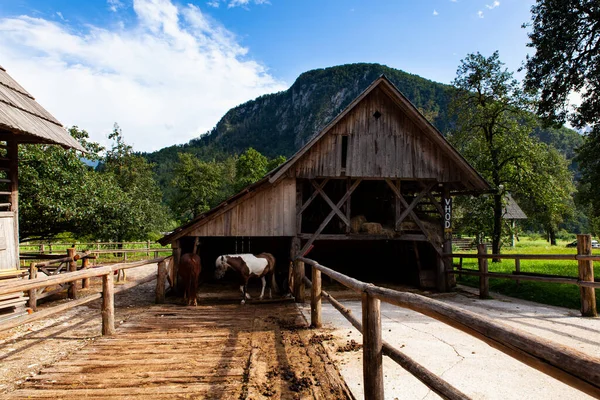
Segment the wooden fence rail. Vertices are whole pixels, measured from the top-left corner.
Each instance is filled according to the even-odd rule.
[[[600,255],[591,255],[591,235],[577,235],[578,255],[564,255],[550,254],[546,255],[516,254],[505,255],[495,254],[487,254],[487,245],[478,245],[478,254],[468,254],[460,253],[443,255],[449,259],[460,258],[459,269],[445,272],[449,274],[479,276],[479,293],[481,298],[489,298],[489,278],[509,279],[518,281],[533,281],[576,285],[580,287],[581,312],[584,317],[597,317],[595,289],[600,287],[600,282],[594,281],[593,261],[600,261]],[[578,278],[545,274],[529,274],[521,272],[520,260],[572,260],[578,262]],[[512,274],[491,272],[488,271],[488,259],[515,259],[515,270]],[[478,270],[468,269],[463,269],[463,259],[478,259]]]
[[[383,288],[357,280],[325,267],[310,259],[301,257],[296,259],[309,265],[349,288],[362,294],[363,314],[363,321],[362,325],[340,304],[320,288],[315,288],[318,281],[313,282],[313,292],[320,293],[358,329],[363,333],[363,362],[365,398],[378,400],[383,398],[382,364],[378,354],[386,354],[403,366],[402,361],[411,368],[405,368],[443,398],[456,399],[469,398],[395,349],[381,341],[380,318],[379,306],[374,300],[382,301],[422,313],[469,334],[507,354],[594,397],[600,397],[600,359],[588,355],[578,351],[564,347],[530,334],[496,322],[490,318],[420,295]],[[320,308],[311,305],[311,313],[320,313]],[[311,321],[321,321],[321,316],[311,316]],[[308,283],[306,277],[302,280]]]
[[[166,270],[166,264],[170,257],[160,257],[149,260],[117,264],[68,272],[63,274],[41,277],[4,284],[0,284],[0,295],[29,291],[55,285],[60,285],[94,277],[102,277],[102,292],[33,314],[12,320],[6,324],[0,325],[0,330],[8,329],[84,304],[102,297],[102,335],[114,335],[114,294],[146,282],[156,279],[156,275],[134,282],[123,285],[115,290],[114,283],[114,272],[144,266],[150,264],[158,263],[158,270]]]

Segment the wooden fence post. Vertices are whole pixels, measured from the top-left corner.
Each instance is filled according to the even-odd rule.
[[[114,275],[112,272],[102,276],[103,289],[102,294],[102,307],[101,311],[102,315],[102,335],[105,336],[113,335],[115,333],[114,316]]]
[[[596,317],[598,316],[597,312],[595,294],[595,288],[591,287],[580,287],[581,307],[581,315],[587,317]],[[579,280],[581,281],[594,282],[593,261],[589,260],[578,260],[578,264]],[[577,235],[577,245],[578,255],[592,255],[591,235]]]
[[[316,267],[312,266],[312,280],[311,303],[311,326],[314,328],[321,328],[322,324],[321,312],[322,308],[322,291],[321,284],[322,286],[321,272]]]
[[[479,289],[480,295],[479,293],[481,299],[485,299],[489,298],[489,278],[484,275],[480,275],[479,280]],[[488,273],[488,258],[478,258],[479,273],[484,274]],[[479,255],[487,254],[487,244],[478,244],[477,249]]]
[[[146,256],[149,257],[150,253],[150,242],[151,241],[147,240],[147,249]]]
[[[29,296],[28,305],[32,310],[33,311],[37,311],[37,289],[29,289],[28,294]],[[37,271],[38,271],[35,263],[31,263],[30,268],[29,280],[37,278]]]
[[[520,260],[521,259],[517,258],[515,260],[515,270],[516,274],[520,274],[521,271],[520,266]],[[517,278],[516,283],[516,284],[518,288],[520,284],[520,280],[518,279]]]
[[[374,400],[384,400],[383,360],[380,307],[380,300],[373,297],[364,291],[362,294],[362,316],[363,338],[363,374],[365,399]]]
[[[82,281],[82,288],[85,289],[89,288],[90,286],[90,278],[84,278]],[[82,260],[82,269],[88,269],[89,267],[89,259],[85,257]]]
[[[164,260],[158,263],[156,291],[155,304],[163,304],[165,301],[165,284],[167,272],[166,263]]]
[[[77,272],[77,263],[74,259],[76,254],[76,249],[73,247],[67,249],[67,256],[73,260],[69,262],[68,272]],[[77,287],[77,281],[71,281],[68,285],[68,299],[77,299],[78,294]]]
[[[304,285],[305,267],[304,262],[297,260],[294,263],[294,293],[295,301],[301,303],[305,301],[305,283]]]

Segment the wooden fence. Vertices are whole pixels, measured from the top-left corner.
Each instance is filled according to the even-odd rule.
[[[387,355],[444,399],[468,399],[469,397],[384,341],[382,339],[380,301],[410,309],[431,317],[482,340],[491,346],[511,356],[592,396],[600,398],[600,360],[575,350],[564,347],[542,339],[537,336],[500,324],[489,318],[421,295],[393,290],[362,282],[325,267],[310,259],[301,257],[296,260],[298,270],[304,270],[304,263],[312,266],[312,282],[306,277],[302,277],[303,282],[311,287],[311,324],[316,327],[321,327],[321,303],[324,296],[363,336],[363,374],[365,398],[375,400],[384,399],[384,389],[382,356]],[[321,272],[338,282],[362,295],[362,323],[347,309],[321,288]]]
[[[546,255],[520,254],[501,255],[497,254],[487,254],[487,245],[478,245],[478,254],[445,254],[445,258],[459,259],[459,265],[457,270],[445,271],[449,274],[479,276],[479,293],[481,298],[489,298],[489,278],[511,279],[518,281],[533,281],[576,285],[580,287],[581,309],[582,316],[593,317],[598,317],[596,302],[595,289],[600,287],[600,282],[595,282],[594,278],[593,261],[600,261],[600,256],[592,256],[591,235],[577,235],[577,255],[568,255],[550,254]],[[578,278],[545,274],[529,274],[521,272],[521,260],[572,260],[578,262]],[[489,272],[488,259],[515,259],[515,270],[512,274]],[[466,269],[462,267],[464,259],[478,259],[478,270]]]
[[[115,294],[133,287],[156,279],[158,275],[152,275],[147,278],[137,281],[122,285],[115,289],[114,284],[114,272],[144,266],[150,264],[158,263],[158,273],[162,278],[163,287],[166,274],[167,264],[171,257],[160,257],[155,259],[90,268],[67,272],[62,274],[43,277],[36,277],[15,282],[0,284],[0,296],[13,293],[30,292],[50,286],[69,284],[74,287],[77,281],[84,280],[94,277],[102,277],[102,292],[98,293],[38,312],[22,317],[13,319],[1,325],[0,330],[6,330],[30,322],[82,305],[101,298],[102,302],[101,312],[102,318],[102,335],[114,335],[114,298]],[[76,258],[72,256],[70,263],[76,262]],[[163,300],[164,298],[164,287],[163,290]],[[157,291],[159,285],[157,282]]]

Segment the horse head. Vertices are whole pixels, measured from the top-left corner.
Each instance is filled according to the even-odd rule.
[[[218,279],[222,279],[225,274],[228,267],[228,264],[226,259],[224,255],[220,255],[217,259],[215,263],[216,268],[215,269],[215,278]]]

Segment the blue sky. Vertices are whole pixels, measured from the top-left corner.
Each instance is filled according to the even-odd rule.
[[[440,82],[451,83],[461,58],[475,51],[488,55],[497,49],[509,69],[517,70],[528,52],[526,30],[520,26],[529,20],[532,0],[212,0],[179,2],[172,0],[0,0],[0,63],[51,112],[66,125],[76,124],[88,130],[94,139],[104,143],[114,121],[119,122],[127,139],[139,150],[153,150],[175,143],[183,143],[210,129],[229,108],[259,95],[288,88],[299,74],[307,70],[354,62],[373,62],[404,70]]]

